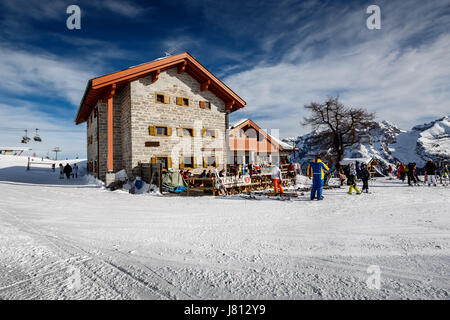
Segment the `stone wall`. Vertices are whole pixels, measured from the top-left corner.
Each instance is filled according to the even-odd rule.
[[[134,176],[137,172],[138,162],[149,163],[152,157],[159,156],[167,156],[172,158],[172,169],[179,170],[179,157],[184,156],[195,156],[198,167],[190,172],[198,173],[203,171],[203,157],[209,155],[217,157],[220,171],[226,160],[227,147],[225,135],[228,122],[228,115],[225,109],[225,103],[208,90],[201,92],[199,83],[185,72],[178,74],[176,67],[160,73],[158,80],[153,84],[150,77],[145,77],[130,83],[131,105],[131,168],[127,162],[127,171],[131,169]],[[168,137],[151,136],[148,129],[152,125],[168,126],[172,128],[172,136]],[[178,137],[177,128],[194,127],[196,137]],[[218,138],[202,138],[202,129],[218,129]],[[161,93],[169,96],[170,102],[166,104],[158,104],[155,100],[155,93]],[[176,104],[176,97],[185,97],[190,99],[190,107],[181,106]],[[209,101],[211,105],[211,110],[200,108],[199,101]],[[145,143],[149,141],[160,142],[160,147],[146,147]],[[216,149],[216,151],[202,151],[202,148]]]

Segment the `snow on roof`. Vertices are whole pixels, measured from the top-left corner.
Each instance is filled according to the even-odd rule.
[[[230,129],[232,129],[238,126],[248,120],[250,119],[244,118],[242,119],[241,119],[233,124],[230,125]]]
[[[277,143],[284,149],[289,150],[293,150],[293,146],[289,145],[289,144],[282,141],[274,137],[273,135],[269,134],[268,134],[271,138],[272,139]]]
[[[31,148],[17,147],[0,147],[0,150],[15,151],[25,151],[32,150]]]

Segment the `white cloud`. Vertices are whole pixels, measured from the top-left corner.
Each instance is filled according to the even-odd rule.
[[[83,159],[86,155],[85,151],[86,137],[84,125],[76,126],[71,119],[63,119],[41,112],[36,104],[32,105],[22,100],[19,105],[0,104],[0,119],[2,119],[2,124],[0,124],[0,146],[25,146],[30,148],[39,156],[44,156],[56,146],[60,147],[62,150],[61,158],[72,158],[77,156]],[[24,134],[23,130],[28,129],[28,135],[33,138],[36,128],[40,129],[39,134],[43,141],[39,142],[32,141],[25,145],[21,145],[21,139]]]
[[[321,23],[321,27],[314,30],[307,24],[291,33],[293,43],[290,50],[279,62],[271,64],[264,61],[248,70],[225,78],[226,83],[248,102],[248,106],[235,114],[233,118],[247,117],[256,119],[263,118],[259,123],[263,128],[280,128],[280,136],[292,136],[307,132],[310,128],[302,128],[299,123],[305,114],[302,107],[312,101],[323,101],[327,96],[339,94],[344,103],[351,106],[360,106],[376,112],[379,119],[386,119],[408,128],[420,121],[422,117],[439,117],[448,113],[450,97],[450,34],[446,28],[450,23],[450,16],[441,14],[442,2],[429,2],[417,6],[397,2],[382,4],[382,31],[370,31],[365,28],[365,10],[344,10],[338,15],[325,17]]]
[[[49,54],[28,53],[30,52],[0,46],[0,65],[2,72],[2,81],[0,81],[0,90],[8,92],[9,95],[21,96],[30,95],[45,97],[53,96],[65,99],[73,105],[78,106],[88,79],[92,78],[98,74],[93,70],[93,66],[67,59],[62,58]]]

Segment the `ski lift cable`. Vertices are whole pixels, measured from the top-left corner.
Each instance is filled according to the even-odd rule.
[[[61,132],[61,133],[65,132],[80,133],[84,131],[80,128],[80,130],[74,130],[56,129],[37,129],[41,132]],[[24,129],[22,128],[4,127],[0,127],[0,131],[24,131]]]

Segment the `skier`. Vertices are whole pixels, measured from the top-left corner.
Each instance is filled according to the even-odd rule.
[[[428,186],[432,186],[431,185],[432,182],[434,186],[437,186],[435,174],[436,172],[436,164],[430,159],[429,159],[425,166],[425,171],[428,178]]]
[[[349,189],[348,193],[351,194],[353,193],[353,189],[355,189],[356,193],[357,194],[359,195],[361,193],[357,186],[357,182],[356,171],[352,162],[350,165],[349,171],[350,169],[350,175],[348,179],[347,184],[349,185]]]
[[[340,180],[340,184],[341,188],[343,186],[345,181],[347,178],[345,174],[344,173],[342,166],[340,166],[338,171],[338,175]]]
[[[59,166],[60,172],[60,179],[64,179],[64,169],[62,164],[60,162]]]
[[[401,179],[403,183],[405,180],[406,171],[406,167],[405,164],[401,163],[398,169],[398,170],[400,181]]]
[[[313,200],[316,198],[316,192],[318,200],[323,200],[322,191],[324,183],[325,172],[329,171],[329,168],[322,162],[317,155],[314,160],[308,165],[307,172],[307,176],[311,179],[312,177],[313,181],[312,190],[311,189],[310,199]]]
[[[271,176],[274,186],[274,191],[276,195],[278,192],[278,186],[280,189],[280,193],[284,193],[281,183],[281,172],[279,166],[280,166],[278,162],[276,165],[272,167]]]
[[[367,166],[363,164],[362,167],[361,174],[361,178],[363,183],[362,192],[368,193],[368,181],[370,178],[370,173]]]
[[[78,178],[78,170],[79,168],[77,164],[75,163],[73,167],[73,174],[75,178]]]
[[[417,186],[417,181],[415,177],[416,166],[415,163],[410,162],[408,165],[408,169],[407,173],[408,179],[408,185],[410,186],[414,185],[410,182],[413,182],[415,186],[416,184]]]
[[[393,179],[392,174],[393,174],[393,170],[391,165],[389,165],[387,171],[389,181],[390,180],[391,180]]]
[[[442,171],[444,172],[442,172],[443,178],[443,184],[444,186],[448,186],[448,181],[450,177],[449,176],[449,169],[447,164],[445,164]]]
[[[69,181],[70,177],[72,171],[72,167],[67,163],[63,170],[66,175],[66,176]]]

